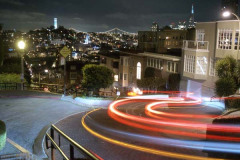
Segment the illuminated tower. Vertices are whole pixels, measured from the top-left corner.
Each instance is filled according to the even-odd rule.
[[[222,8],[223,10],[227,10],[237,15],[238,15],[238,0],[222,0]]]
[[[88,34],[87,34],[85,39],[85,43],[83,44],[89,44],[89,38],[90,38]]]
[[[57,18],[54,18],[54,29],[57,29],[58,27],[57,22]]]
[[[159,27],[157,23],[155,22],[153,22],[151,29],[151,31],[155,32],[159,31]]]
[[[195,19],[194,14],[194,6],[192,3],[191,15],[189,21],[188,29],[189,28],[195,28],[195,21],[194,17]]]

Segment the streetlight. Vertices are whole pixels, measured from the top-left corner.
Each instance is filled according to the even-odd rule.
[[[21,90],[23,90],[24,75],[24,69],[23,58],[23,54],[21,54],[21,78],[20,76],[21,82]],[[21,41],[18,42],[18,46],[21,51],[23,51],[25,48],[25,44],[26,46],[25,42],[21,40]]]
[[[237,19],[239,24],[238,25],[238,37],[237,50],[237,61],[238,61],[239,47],[240,42],[239,44],[240,36],[240,20],[239,16],[234,13],[233,13],[229,11],[224,11],[222,15],[224,16],[222,17],[229,17],[230,15],[234,15]]]

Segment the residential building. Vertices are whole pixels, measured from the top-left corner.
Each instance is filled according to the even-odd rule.
[[[196,88],[190,86],[198,86],[199,94],[203,95],[214,96],[214,89],[215,83],[218,78],[215,72],[215,64],[217,60],[223,58],[227,56],[233,56],[234,58],[239,60],[240,56],[238,46],[239,48],[239,22],[235,20],[229,20],[227,21],[207,22],[197,23],[196,28],[196,38],[191,40],[184,41],[183,50],[183,54],[182,61],[184,61],[183,67],[183,71],[182,75],[183,77],[182,84],[183,90],[187,89],[188,90],[194,89],[196,92]]]
[[[186,30],[165,30],[163,31],[154,32],[152,31],[139,31],[138,34],[138,43],[139,49],[147,52],[164,53],[168,52],[167,51],[167,50],[176,49],[181,49],[183,44],[183,40],[186,40],[188,31]]]
[[[129,88],[136,87],[137,85],[137,80],[141,80],[144,76],[145,71],[147,67],[155,68],[155,69],[159,70],[157,77],[161,77],[164,79],[168,79],[169,74],[174,73],[180,73],[181,63],[181,56],[175,56],[164,54],[145,52],[132,53],[128,52],[111,52],[113,53],[104,54],[100,54],[100,65],[102,65],[107,67],[113,70],[114,74],[114,85],[113,83],[112,90],[114,87],[119,89],[120,90],[128,89]]]

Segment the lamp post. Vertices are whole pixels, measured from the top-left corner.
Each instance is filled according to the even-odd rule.
[[[24,69],[23,58],[23,54],[21,54],[21,78],[20,76],[21,82],[21,90],[25,89],[23,88],[24,76]],[[25,42],[23,41],[19,41],[18,44],[19,49],[23,52],[24,52],[25,46]]]
[[[236,17],[238,21],[238,37],[237,50],[237,61],[238,61],[239,47],[240,42],[239,44],[240,36],[240,20],[239,16],[234,13],[233,13],[229,11],[225,11],[224,13],[223,11],[223,17],[229,17],[230,15],[234,15]]]

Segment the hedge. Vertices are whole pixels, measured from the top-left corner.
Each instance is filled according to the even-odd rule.
[[[224,102],[225,102],[225,108],[228,109],[240,109],[240,99],[238,98],[226,98]]]
[[[0,120],[0,149],[1,151],[4,147],[6,142],[6,126],[4,122]]]

